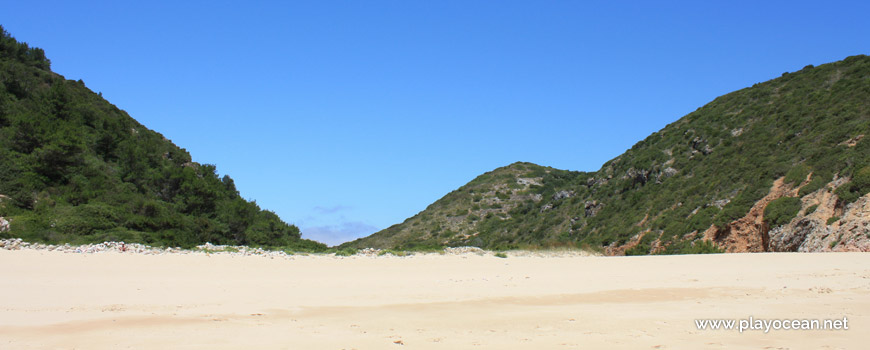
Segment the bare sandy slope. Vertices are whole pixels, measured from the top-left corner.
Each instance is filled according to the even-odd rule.
[[[221,255],[170,255],[156,256],[110,253],[86,255],[39,251],[0,251],[0,349],[55,348],[104,349],[153,348],[420,349],[550,349],[601,348],[660,349],[717,348],[861,349],[870,344],[870,255],[862,253],[793,254],[755,254],[637,257],[512,257],[433,255],[408,257],[297,257],[291,260]],[[697,330],[694,320],[700,318],[744,319],[752,316],[758,319],[848,319],[849,330],[783,330],[775,331]]]

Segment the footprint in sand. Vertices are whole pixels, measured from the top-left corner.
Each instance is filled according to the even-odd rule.
[[[833,292],[831,288],[823,287],[816,286],[816,287],[809,288],[810,291],[820,294],[829,294]]]

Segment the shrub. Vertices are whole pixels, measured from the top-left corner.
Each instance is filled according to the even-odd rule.
[[[811,181],[806,185],[802,187],[799,191],[799,197],[803,197],[820,189],[827,183],[825,179],[818,175],[814,175]]]
[[[840,220],[840,217],[836,216],[833,216],[828,219],[826,223],[828,225],[830,225]]]
[[[319,242],[308,240],[298,240],[296,241],[292,241],[285,245],[279,249],[289,253],[299,252],[312,253],[319,253],[328,251],[330,249],[324,244]]]
[[[835,192],[840,201],[846,204],[849,204],[857,200],[860,196],[854,191],[852,191],[852,185],[850,182],[839,187]]]
[[[755,203],[766,195],[771,184],[768,180],[757,184],[751,188],[747,188],[740,192],[732,201],[725,205],[713,221],[713,224],[719,227],[723,227],[729,223],[742,217],[748,212]]]
[[[830,243],[829,248],[833,249],[833,248],[841,242],[843,234],[841,233],[835,240]]]
[[[870,166],[865,166],[856,172],[852,180],[853,184],[859,188],[862,195],[867,193],[870,189]]]
[[[808,215],[816,211],[818,207],[817,203],[816,205],[813,205],[807,208],[806,212],[805,210],[805,215]]]
[[[98,230],[114,228],[119,216],[115,208],[109,206],[104,204],[85,204],[65,210],[57,210],[56,219],[58,231],[67,234],[80,236],[91,234]]]
[[[702,240],[700,241],[696,241],[691,244],[683,246],[679,249],[678,254],[708,254],[723,253],[725,252],[714,243],[709,241]]]
[[[647,233],[642,237],[637,245],[625,251],[625,255],[646,255],[650,253],[652,241],[655,239],[655,235],[651,233]]]
[[[835,192],[840,200],[847,204],[851,203],[870,191],[870,166],[865,166],[855,172],[851,181],[850,182],[839,187]]]
[[[337,250],[335,253],[336,256],[351,256],[357,253],[358,251],[357,249],[351,248],[342,248],[344,249]]]
[[[399,257],[403,257],[409,255],[409,252],[400,250],[387,249],[385,250],[381,250],[378,254],[378,256],[383,256],[389,254]]]
[[[771,227],[783,225],[787,223],[796,216],[800,209],[801,205],[800,199],[793,197],[782,197],[770,202],[764,210],[764,219]]]
[[[799,184],[805,180],[810,171],[809,167],[800,163],[799,165],[792,167],[787,173],[785,177],[785,183],[795,184]]]

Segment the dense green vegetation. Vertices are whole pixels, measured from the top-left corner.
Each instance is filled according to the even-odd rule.
[[[870,192],[870,166],[865,166],[854,174],[853,179],[850,183],[840,187],[837,189],[836,193],[841,200],[845,203],[851,203],[858,199],[861,196],[869,192]]]
[[[837,176],[853,179],[835,192],[846,205],[870,191],[870,138],[862,136],[870,134],[870,57],[861,55],[816,67],[808,66],[799,71],[722,96],[649,136],[595,172],[572,172],[523,163],[516,163],[484,174],[432,204],[422,212],[402,223],[346,245],[357,247],[383,247],[469,245],[498,249],[571,246],[598,247],[622,246],[634,238],[642,237],[641,242],[627,253],[652,254],[649,243],[657,239],[663,253],[716,252],[716,245],[698,242],[702,232],[713,226],[723,228],[745,215],[756,202],[767,194],[776,179],[783,178],[787,187],[801,187],[799,195],[804,196],[825,187]],[[769,211],[776,214],[775,224],[793,217],[796,198],[777,202]]]
[[[768,225],[772,227],[783,225],[787,223],[796,217],[801,208],[801,202],[799,198],[789,197],[783,197],[771,201],[764,210],[764,218]]]
[[[50,71],[50,64],[42,50],[17,41],[0,27],[0,183],[0,215],[11,221],[11,231],[0,235],[20,237],[31,241],[84,243],[107,240],[120,240],[158,245],[189,247],[201,243],[290,247],[311,250],[325,249],[322,244],[300,239],[299,229],[282,221],[275,213],[261,209],[256,203],[242,200],[230,176],[218,176],[214,165],[193,163],[189,154],[157,133],[148,129],[86,87],[82,81],[72,81]]]

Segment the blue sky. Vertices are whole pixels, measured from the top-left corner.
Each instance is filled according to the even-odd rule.
[[[7,1],[0,5],[0,22],[15,38],[45,49],[54,70],[69,79],[80,80],[148,127],[159,132],[190,152],[196,162],[216,164],[220,173],[232,176],[242,194],[300,227],[305,237],[333,244],[369,234],[404,220],[482,173],[521,160],[563,169],[593,171],[651,133],[723,94],[796,70],[870,52],[870,3],[863,1],[762,1],[619,2],[615,1],[284,1],[251,3],[239,1],[164,1],[130,2]]]

